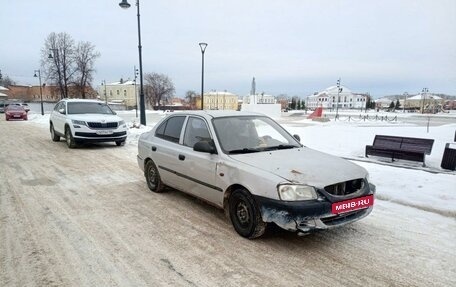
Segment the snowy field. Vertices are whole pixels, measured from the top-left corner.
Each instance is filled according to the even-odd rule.
[[[348,123],[348,116],[354,117],[359,116],[359,112],[341,112],[339,121],[332,120],[328,122],[317,122],[306,119],[305,115],[287,113],[277,120],[292,134],[298,134],[301,138],[301,142],[308,147],[351,160],[369,170],[371,180],[377,187],[377,199],[391,202],[431,212],[447,217],[456,218],[456,172],[442,169],[440,165],[446,143],[452,143],[451,147],[456,148],[454,141],[456,126],[456,113],[437,115],[402,114],[372,113],[368,116],[387,116],[391,118],[397,116],[397,121],[372,121],[352,120]],[[426,157],[426,167],[422,167],[421,163],[399,160],[392,163],[389,159],[377,157],[364,158],[365,145],[371,145],[376,134],[426,138],[435,139],[432,153]],[[132,160],[135,160],[137,143],[139,136],[153,127],[166,114],[162,112],[147,111],[148,120],[147,125],[136,128],[138,121],[134,111],[121,111],[117,113],[129,123],[130,129],[128,140],[125,148],[131,150]],[[49,114],[42,115],[31,113],[29,117],[30,122],[48,126]],[[440,122],[441,117],[446,120]]]

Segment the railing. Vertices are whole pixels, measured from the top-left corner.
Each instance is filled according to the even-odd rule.
[[[354,116],[340,117],[340,115],[336,115],[333,120],[345,121],[352,122],[350,121],[356,122],[367,121],[371,122],[378,121],[393,122],[397,122],[397,116],[392,117],[384,116],[375,115],[375,118],[374,116],[364,115]]]

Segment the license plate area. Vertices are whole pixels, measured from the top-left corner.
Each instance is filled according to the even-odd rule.
[[[366,196],[352,199],[338,202],[332,204],[332,214],[339,214],[351,211],[363,209],[373,206],[374,200],[374,196],[372,195],[368,195],[370,196]]]
[[[111,130],[100,130],[96,132],[96,134],[101,135],[109,135],[113,134],[113,131]]]

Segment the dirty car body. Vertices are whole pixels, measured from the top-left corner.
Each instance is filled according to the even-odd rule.
[[[265,115],[245,112],[209,111],[197,111],[170,115],[161,120],[151,131],[142,135],[138,143],[138,165],[143,170],[149,188],[155,192],[161,192],[165,185],[193,195],[225,210],[237,232],[243,237],[254,238],[262,235],[268,223],[274,223],[286,230],[307,233],[313,230],[331,228],[353,222],[367,216],[372,210],[375,190],[375,186],[369,183],[367,170],[343,159],[308,148],[299,143],[299,136],[293,136],[273,120]]]

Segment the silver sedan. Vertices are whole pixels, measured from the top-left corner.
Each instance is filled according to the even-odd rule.
[[[255,238],[261,236],[269,223],[273,223],[287,230],[305,234],[317,229],[324,229],[343,225],[360,219],[368,215],[373,207],[375,186],[369,183],[367,170],[343,159],[313,150],[302,145],[298,135],[293,136],[271,118],[261,114],[229,111],[198,111],[174,113],[164,118],[149,132],[143,134],[138,141],[138,164],[144,173],[149,189],[154,192],[162,192],[165,185],[198,197],[225,210],[235,229],[242,237]]]

